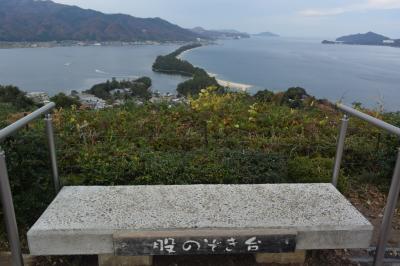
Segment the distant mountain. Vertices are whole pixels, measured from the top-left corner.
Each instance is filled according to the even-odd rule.
[[[190,30],[192,31],[192,32],[200,35],[204,38],[221,39],[228,39],[226,38],[233,39],[246,38],[250,38],[250,34],[242,32],[235,30],[207,30],[201,27],[196,27]]]
[[[337,38],[336,40],[337,42],[341,42],[349,44],[356,44],[373,45],[377,45],[382,44],[384,40],[389,40],[391,39],[387,37],[373,32],[368,32],[364,34],[357,34],[349,35]]]
[[[280,37],[279,35],[271,32],[260,32],[262,33],[254,34],[254,36],[267,37]]]
[[[387,46],[400,47],[400,39],[396,40],[390,38],[373,32],[368,32],[364,34],[357,33],[359,34],[357,34],[349,35],[340,37],[335,40],[337,41],[331,41],[325,40],[321,42],[324,44],[342,44],[363,45],[372,45]]]
[[[160,18],[139,18],[128,15],[120,14],[106,14],[93,10],[60,4],[46,0],[0,0],[0,41],[7,41],[11,42],[28,41],[34,42],[39,41],[61,41],[65,40],[86,41],[192,41],[201,36],[191,31],[170,23]]]

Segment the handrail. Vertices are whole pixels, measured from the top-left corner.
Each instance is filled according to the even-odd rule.
[[[0,198],[2,205],[7,234],[10,245],[12,258],[12,262],[14,266],[23,266],[24,262],[23,261],[15,212],[7,168],[6,161],[6,157],[4,151],[0,148]],[[22,118],[10,125],[0,130],[0,144],[9,136],[13,134],[31,122],[39,118],[40,116],[45,115],[46,131],[50,153],[50,160],[51,162],[53,179],[56,193],[60,190],[60,185],[57,166],[55,145],[54,140],[54,134],[52,122],[52,118],[50,114],[51,110],[55,108],[56,104],[51,102],[28,115]]]
[[[365,121],[373,125],[389,132],[398,136],[400,136],[400,128],[399,128],[388,123],[371,116],[357,110],[353,108],[347,106],[340,103],[339,104],[338,102],[337,107],[344,112],[352,116],[356,117]]]
[[[389,234],[400,191],[400,148],[397,151],[397,157],[394,170],[387,201],[385,207],[384,214],[379,234],[376,252],[374,259],[374,266],[382,266],[384,262],[384,257]],[[337,147],[332,179],[332,183],[335,187],[338,181],[340,166],[343,154],[346,134],[349,120],[347,115],[353,116],[369,123],[388,132],[400,137],[400,128],[361,112],[355,109],[342,104],[338,102],[337,108],[346,113],[342,119],[342,121],[337,142]]]
[[[35,120],[41,116],[41,115],[48,114],[51,110],[55,108],[55,103],[51,102],[44,106],[28,115],[24,117],[10,125],[0,130],[0,142],[4,141],[4,139],[16,132],[20,129],[25,126],[29,123]]]

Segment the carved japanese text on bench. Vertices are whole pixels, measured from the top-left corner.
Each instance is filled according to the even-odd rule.
[[[120,234],[114,235],[114,249],[115,255],[122,256],[149,255],[173,255],[206,254],[229,254],[252,253],[271,253],[294,252],[296,248],[296,233],[281,232],[267,233],[256,230],[249,230],[248,232],[222,231],[210,231],[192,231],[186,232],[182,231],[176,232],[148,232]]]

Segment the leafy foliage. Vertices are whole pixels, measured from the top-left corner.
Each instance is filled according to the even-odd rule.
[[[290,88],[283,94],[282,101],[283,104],[286,104],[293,108],[298,108],[303,107],[303,100],[307,97],[309,96],[305,90],[306,89],[304,89],[300,87],[294,87]]]
[[[289,179],[291,182],[302,183],[321,183],[319,182],[329,183],[331,182],[333,165],[332,159],[319,157],[312,158],[300,156],[289,161],[288,166]],[[344,175],[339,178],[340,182],[337,186],[341,189],[345,189],[347,183],[347,179]]]
[[[44,131],[44,123],[40,122],[27,130],[24,130],[14,136],[9,138],[1,147],[5,150],[8,169],[13,196],[17,218],[19,223],[25,226],[33,224],[36,218],[32,213],[40,214],[47,206],[54,195],[53,186],[51,179],[50,163],[48,157],[48,153]],[[36,147],[44,147],[39,149]]]
[[[18,112],[19,109],[9,103],[4,103],[0,102],[0,128],[7,126],[7,118],[14,113]]]
[[[265,89],[267,90],[262,90],[257,92],[254,96],[258,101],[265,102],[270,102],[272,101],[274,97],[274,93],[272,91]]]
[[[81,105],[79,101],[76,97],[70,96],[68,96],[63,93],[60,93],[50,98],[50,102],[51,101],[55,103],[57,108],[69,108],[74,105],[78,107]]]
[[[30,109],[35,106],[34,102],[30,99],[26,97],[26,93],[21,91],[18,87],[12,86],[1,86],[0,84],[0,103],[8,103],[16,108],[25,110]]]
[[[199,94],[201,90],[208,87],[215,86],[219,87],[220,91],[223,93],[224,89],[218,85],[218,83],[214,77],[210,77],[206,72],[202,70],[198,70],[194,75],[192,79],[186,81],[179,84],[178,83],[177,91],[179,95],[186,96],[195,96]]]

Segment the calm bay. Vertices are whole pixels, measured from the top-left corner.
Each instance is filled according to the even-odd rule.
[[[293,86],[302,86],[312,95],[334,101],[342,100],[346,103],[360,102],[369,107],[377,107],[381,105],[387,110],[400,110],[400,49],[390,47],[338,45],[322,45],[319,39],[284,38],[271,38],[253,37],[249,39],[219,41],[214,45],[210,45],[188,51],[181,56],[195,65],[199,66],[216,75],[218,79],[252,85],[251,92],[267,88],[274,91],[281,91]],[[115,77],[120,79],[147,76],[153,79],[153,90],[175,93],[175,86],[186,79],[182,77],[155,73],[150,69],[157,55],[167,54],[176,49],[179,45],[157,45],[82,47],[69,47],[18,49],[0,49],[0,84],[13,84],[26,91],[45,91],[51,95],[61,91],[86,90],[95,84]]]

